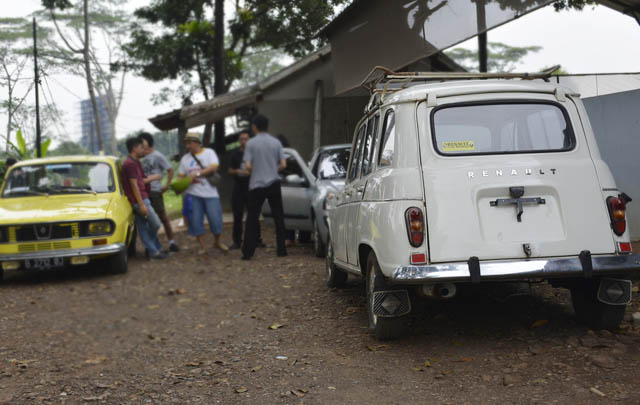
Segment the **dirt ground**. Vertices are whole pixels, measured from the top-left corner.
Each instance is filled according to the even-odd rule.
[[[630,314],[640,311],[636,292],[623,327],[615,333],[595,333],[575,322],[568,293],[543,284],[497,287],[489,285],[463,292],[457,299],[444,303],[421,301],[414,308],[409,336],[394,342],[376,342],[368,333],[362,283],[354,278],[345,289],[329,290],[324,285],[324,261],[313,256],[310,245],[290,247],[288,258],[276,258],[272,227],[264,230],[268,248],[260,249],[252,262],[241,261],[238,250],[224,255],[212,249],[209,258],[195,256],[196,244],[181,232],[177,238],[184,249],[163,262],[132,259],[126,275],[111,275],[90,267],[63,271],[8,275],[0,287],[0,403],[107,403],[338,404],[396,404],[419,403],[468,404],[640,403],[640,326],[633,327]],[[230,239],[230,229],[225,228],[225,239]]]

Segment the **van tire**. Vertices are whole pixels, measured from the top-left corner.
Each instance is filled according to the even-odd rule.
[[[348,278],[348,274],[342,270],[338,269],[334,263],[334,253],[332,245],[330,238],[327,242],[327,253],[325,259],[325,268],[326,284],[328,288],[339,288],[345,285]]]
[[[108,271],[114,274],[122,274],[127,273],[128,269],[128,253],[125,248],[116,254],[108,258],[107,261]]]
[[[599,282],[595,280],[581,280],[574,283],[570,288],[573,306],[577,319],[585,324],[593,330],[612,330],[618,327],[623,320],[626,308],[626,305],[611,305],[598,301],[597,295]]]
[[[378,317],[374,314],[373,305],[373,292],[388,289],[385,282],[374,252],[372,251],[368,255],[366,270],[366,288],[367,310],[369,328],[376,340],[384,341],[397,339],[405,334],[406,330],[406,316],[386,318],[388,317]]]
[[[314,252],[317,258],[318,257],[325,257],[326,252],[325,251],[326,247],[321,238],[318,225],[316,221],[318,220],[314,221],[314,232],[313,236],[314,240]]]
[[[136,249],[137,231],[137,227],[134,225],[131,230],[131,234],[128,245],[127,246],[127,254],[129,258],[135,258],[136,256]]]

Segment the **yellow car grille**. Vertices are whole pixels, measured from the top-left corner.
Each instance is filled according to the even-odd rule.
[[[56,242],[52,243],[27,244],[18,244],[18,252],[31,252],[52,250],[67,249],[71,249],[71,242]]]

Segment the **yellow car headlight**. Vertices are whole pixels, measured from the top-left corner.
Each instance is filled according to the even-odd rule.
[[[89,235],[106,235],[112,233],[112,227],[110,222],[106,221],[98,221],[96,222],[89,222],[87,230]]]

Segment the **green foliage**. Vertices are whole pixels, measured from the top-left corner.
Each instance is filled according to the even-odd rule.
[[[557,12],[562,10],[569,9],[582,10],[586,6],[595,6],[598,2],[595,0],[557,0],[552,4]]]
[[[319,29],[327,23],[333,14],[334,6],[341,4],[346,0],[317,1],[313,0],[246,0],[241,5],[237,1],[234,16],[228,20],[228,33],[216,33],[212,0],[152,0],[150,5],[136,10],[135,15],[146,23],[133,24],[129,41],[125,46],[127,54],[135,63],[134,68],[145,78],[156,81],[193,75],[197,76],[198,88],[205,96],[213,91],[214,45],[216,35],[226,35],[224,56],[225,74],[224,89],[229,89],[233,82],[241,78],[248,65],[243,64],[249,50],[277,49],[295,56],[300,56],[314,50],[318,43],[314,36]],[[194,91],[195,86],[186,86]]]
[[[543,48],[539,46],[513,47],[502,43],[494,42],[489,42],[487,46],[488,59],[487,64],[487,70],[490,72],[510,72],[514,70],[518,62],[532,52],[538,52]],[[450,51],[445,51],[446,55],[453,59],[457,63],[469,71],[479,71],[478,52],[462,48],[455,48]]]
[[[61,143],[58,147],[52,150],[47,154],[50,156],[59,156],[82,155],[90,155],[91,153],[86,149],[82,147],[79,143],[70,141],[66,141]]]
[[[23,135],[21,130],[16,131],[16,145],[8,141],[8,145],[13,152],[9,154],[15,156],[19,160],[32,159],[37,158],[37,153],[35,149],[31,150],[28,148],[26,139]],[[52,140],[50,138],[46,138],[41,141],[41,157],[46,157],[49,148]]]

